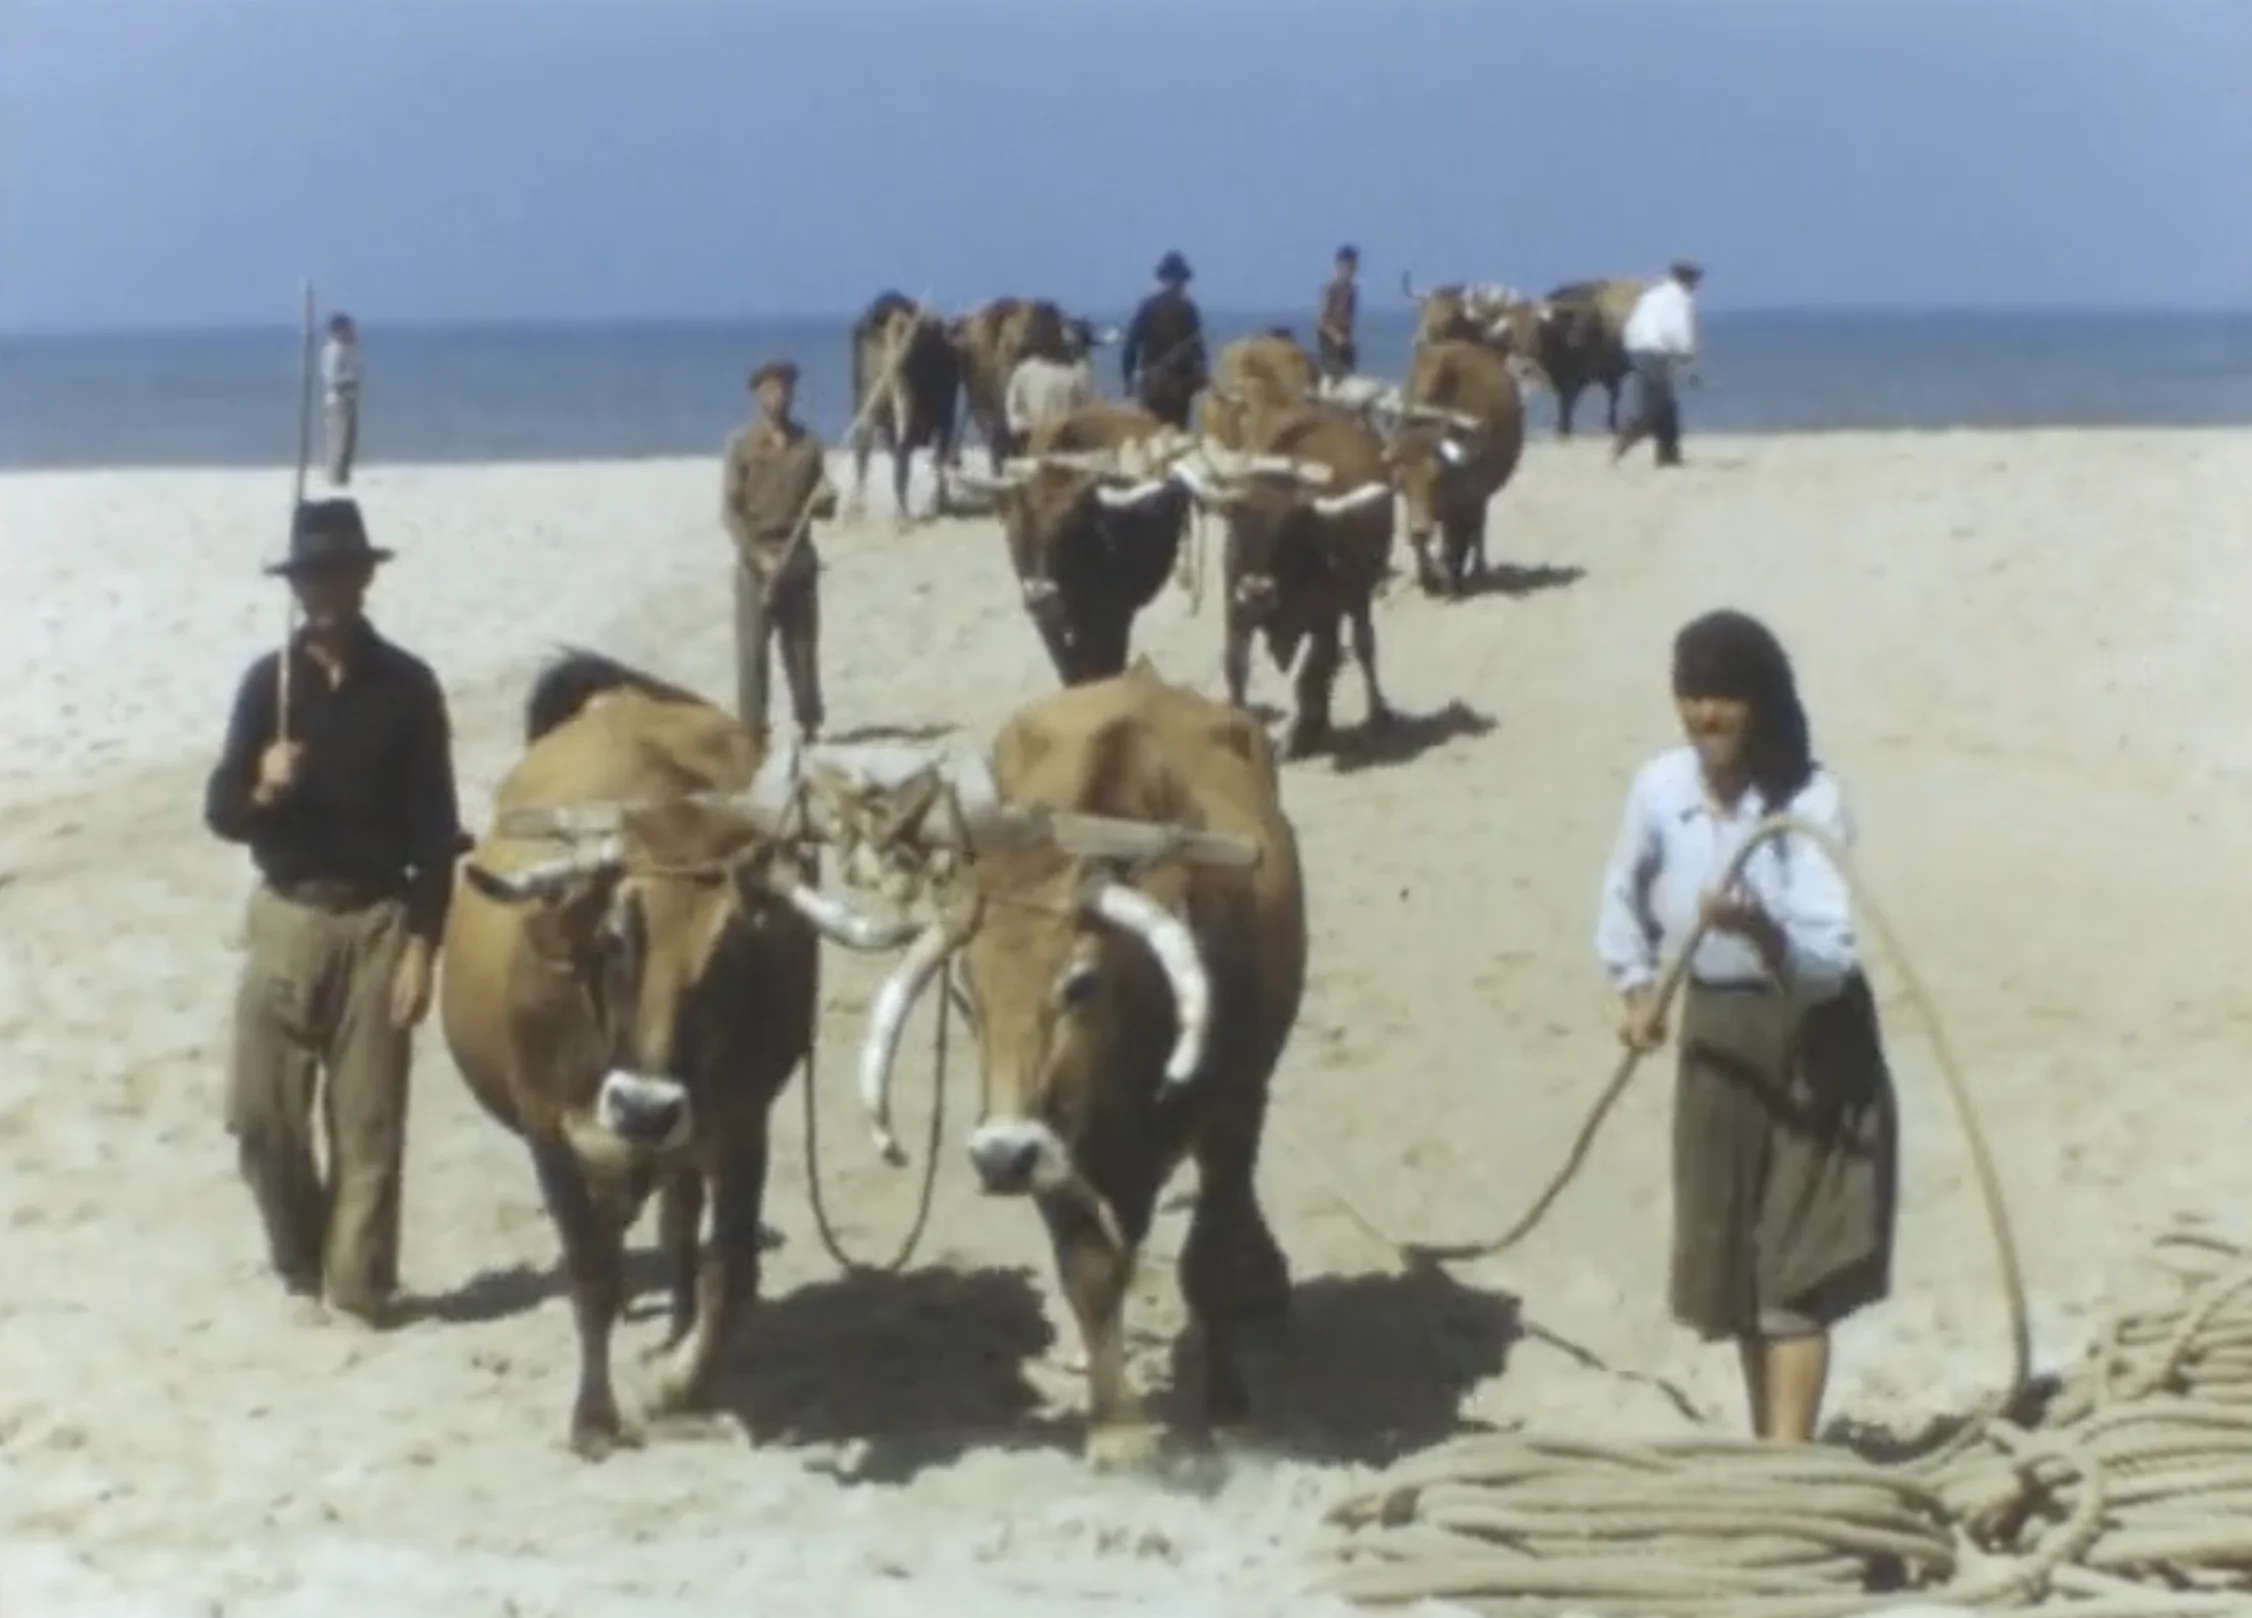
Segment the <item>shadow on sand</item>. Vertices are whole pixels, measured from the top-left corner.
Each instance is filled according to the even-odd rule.
[[[1483,573],[1468,580],[1460,600],[1496,595],[1512,598],[1521,598],[1574,585],[1587,576],[1587,569],[1576,565],[1554,566],[1543,564],[1526,567],[1503,563],[1489,566]]]
[[[1041,1417],[1043,1397],[1025,1374],[1027,1362],[1047,1351],[1053,1339],[1039,1292],[1025,1269],[935,1270],[835,1275],[761,1302],[742,1334],[718,1401],[761,1444],[804,1445],[859,1443],[867,1447],[849,1473],[855,1483],[899,1483],[975,1449],[1058,1447],[1077,1437],[1074,1429]]]
[[[1459,738],[1485,736],[1498,728],[1498,721],[1474,710],[1458,699],[1431,713],[1419,715],[1395,713],[1390,723],[1379,727],[1359,726],[1340,729],[1330,753],[1334,770],[1344,775],[1370,768],[1408,763]]]
[[[1294,1288],[1289,1321],[1272,1340],[1246,1353],[1253,1442],[1311,1460],[1380,1466],[1479,1426],[1458,1414],[1461,1401],[1481,1383],[1504,1372],[1512,1346],[1524,1335],[1517,1298],[1464,1286],[1436,1265],[1418,1264],[1403,1272],[1316,1277]],[[1191,1330],[1174,1344],[1172,1385],[1155,1404],[1168,1422],[1187,1432],[1200,1426],[1201,1347]]]

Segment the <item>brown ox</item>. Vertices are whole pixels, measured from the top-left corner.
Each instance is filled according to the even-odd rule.
[[[1394,410],[1400,421],[1389,451],[1395,485],[1403,498],[1409,540],[1415,554],[1419,583],[1428,592],[1459,596],[1464,590],[1473,556],[1481,579],[1487,570],[1484,535],[1488,504],[1516,471],[1524,445],[1524,408],[1509,359],[1478,342],[1451,340],[1427,344],[1416,353]],[[1429,551],[1434,529],[1442,540],[1442,555],[1436,565]]]
[[[1289,1270],[1256,1201],[1255,1176],[1271,1078],[1301,1008],[1308,929],[1295,833],[1281,805],[1273,749],[1253,719],[1158,678],[1144,659],[1123,675],[1036,698],[1000,728],[991,772],[1003,802],[1194,827],[1242,838],[1251,862],[1224,866],[1164,857],[1130,866],[1068,857],[1043,845],[972,860],[966,897],[908,953],[875,1004],[862,1064],[879,1116],[905,1017],[955,956],[983,1059],[991,1110],[969,1138],[973,1166],[988,1193],[1031,1196],[1050,1234],[1060,1278],[1085,1344],[1089,1396],[1088,1457],[1099,1463],[1142,1460],[1156,1438],[1127,1379],[1122,1307],[1159,1193],[1180,1162],[1193,1157],[1200,1184],[1178,1278],[1204,1347],[1204,1411],[1215,1425],[1240,1422],[1249,1407],[1237,1350],[1242,1326],[1287,1311]]]
[[[853,460],[852,507],[863,508],[869,460],[875,439],[881,436],[891,457],[896,508],[903,524],[910,519],[908,488],[912,457],[918,448],[931,451],[935,484],[933,516],[948,509],[948,474],[958,460],[958,398],[962,383],[962,363],[942,318],[896,291],[886,291],[873,300],[852,328],[853,401],[856,426],[850,437]]]
[[[1219,354],[1202,403],[1200,425],[1204,436],[1227,450],[1242,450],[1248,444],[1251,414],[1295,406],[1313,398],[1321,387],[1317,360],[1286,332],[1249,336],[1226,345]]]
[[[466,861],[446,930],[439,1014],[452,1057],[480,1105],[527,1142],[543,1199],[560,1237],[579,1343],[579,1379],[568,1432],[573,1450],[594,1460],[639,1434],[620,1414],[610,1371],[610,1339],[623,1302],[623,1238],[653,1189],[662,1189],[661,1236],[673,1270],[670,1328],[650,1407],[659,1411],[705,1398],[734,1326],[756,1297],[769,1106],[808,1049],[815,1010],[818,929],[862,949],[906,941],[811,890],[772,845],[680,802],[696,792],[739,790],[751,779],[760,751],[734,720],[699,697],[588,653],[569,653],[540,677],[527,704],[527,750],[496,791],[496,825]],[[697,1240],[707,1198],[712,1213],[710,1242]],[[629,816],[615,806],[636,799],[650,806]]]
[[[985,484],[995,496],[1022,599],[1062,681],[1070,686],[1118,674],[1126,667],[1132,622],[1156,596],[1177,562],[1189,506],[1186,492],[1164,476],[1154,454],[1136,464],[1135,448],[1154,448],[1174,436],[1164,423],[1137,406],[1100,400],[1047,425],[1035,435],[1032,457],[1005,462],[1000,476],[988,481],[963,473],[965,485]]]
[[[1020,361],[1035,353],[1067,363],[1082,363],[1095,348],[1111,340],[1114,334],[1081,318],[1066,316],[1054,301],[1005,297],[992,300],[952,323],[951,336],[958,353],[969,415],[986,441],[994,475],[1000,476],[1003,460],[1023,450],[1007,420],[1006,397],[1009,381]]]
[[[1230,698],[1239,708],[1246,702],[1252,641],[1262,634],[1279,670],[1296,664],[1295,705],[1283,748],[1288,757],[1304,756],[1332,739],[1331,694],[1342,659],[1341,626],[1350,623],[1353,654],[1363,673],[1369,726],[1378,728],[1392,718],[1379,681],[1372,601],[1387,566],[1394,530],[1393,490],[1385,443],[1357,414],[1323,403],[1253,414],[1248,457],[1183,457],[1172,469],[1202,503],[1223,513],[1227,525],[1224,671]]]

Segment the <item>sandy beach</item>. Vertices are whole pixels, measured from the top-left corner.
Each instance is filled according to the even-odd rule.
[[[1178,1615],[1296,1613],[1322,1508],[1359,1475],[1472,1419],[1614,1435],[1742,1425],[1732,1356],[1699,1348],[1665,1319],[1667,1069],[1652,1063],[1550,1221],[1522,1246],[1444,1283],[1409,1279],[1334,1205],[1333,1189],[1402,1236],[1461,1239],[1504,1227],[1552,1172],[1615,1060],[1612,1005],[1589,953],[1594,890],[1630,771],[1673,734],[1665,660],[1677,624],[1724,602],[1768,616],[1796,657],[1822,756],[1847,788],[1869,878],[1949,1020],[2017,1213],[2043,1359],[2077,1355],[2160,1228],[2185,1212],[2252,1233],[2241,1137],[2252,1003],[2235,943],[2252,894],[2252,718],[2240,698],[2252,561],[2252,433],[1857,434],[1813,439],[1691,439],[1689,471],[1611,470],[1600,442],[1536,443],[1490,525],[1494,561],[1556,572],[1550,587],[1447,606],[1396,587],[1378,614],[1386,689],[1407,714],[1457,713],[1408,761],[1287,768],[1313,909],[1312,986],[1279,1081],[1263,1194],[1299,1281],[1295,1340],[1253,1387],[1271,1446],[1205,1498],[1085,1471],[1074,1448],[1082,1388],[1033,1213],[977,1195],[961,1152],[975,1076],[958,1050],[928,1239],[903,1276],[841,1278],[812,1229],[797,1087],[782,1100],[768,1218],[782,1231],[721,1421],[589,1468],[562,1450],[573,1350],[549,1229],[522,1148],[473,1109],[431,1026],[416,1075],[404,1266],[417,1318],[379,1337],[306,1322],[270,1282],[220,1119],[221,1065],[247,859],[203,832],[199,798],[240,669],[280,633],[284,598],[256,569],[282,542],[287,471],[30,474],[0,478],[0,574],[18,670],[0,714],[0,1610],[40,1618],[601,1615],[1051,1613],[1130,1601]],[[370,468],[357,491],[392,564],[371,599],[376,620],[446,677],[471,823],[515,754],[526,682],[556,642],[586,643],[721,697],[733,687],[714,463]],[[880,491],[868,519],[823,532],[824,656],[834,727],[948,725],[973,743],[1054,676],[1019,611],[995,525],[959,519],[896,534]],[[1929,1046],[1884,958],[1872,961],[1908,1128],[1899,1293],[1842,1334],[1834,1412],[1900,1424],[1974,1400],[2006,1372],[1996,1263]],[[846,1081],[879,966],[825,957],[819,1170],[845,1241],[880,1259],[913,1215],[931,1090],[928,1036],[902,1062],[903,1171],[874,1160]],[[1168,592],[1135,635],[1167,674],[1218,690],[1219,623]],[[1156,1383],[1182,1315],[1168,1262],[1149,1266],[1130,1317]],[[623,1360],[659,1332],[653,1287],[622,1334]],[[1361,685],[1348,666],[1337,712],[1357,724]],[[1280,703],[1288,686],[1262,663],[1254,695]],[[1151,1244],[1169,1258],[1184,1222],[1171,1211]]]

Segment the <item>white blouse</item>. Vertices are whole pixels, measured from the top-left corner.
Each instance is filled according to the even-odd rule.
[[[1641,767],[1630,786],[1618,842],[1604,872],[1594,941],[1598,959],[1621,994],[1656,980],[1662,957],[1686,938],[1697,922],[1701,899],[1770,808],[1756,788],[1747,790],[1733,810],[1719,810],[1708,800],[1694,748],[1684,745],[1663,752]],[[1860,964],[1848,888],[1827,854],[1802,835],[1787,834],[1764,844],[1746,862],[1740,885],[1780,926],[1787,942],[1781,979],[1793,991],[1816,1002],[1836,993]],[[1727,984],[1770,981],[1772,977],[1750,939],[1711,930],[1699,944],[1689,970],[1694,981]],[[1850,849],[1854,835],[1839,785],[1819,768],[1785,808]]]

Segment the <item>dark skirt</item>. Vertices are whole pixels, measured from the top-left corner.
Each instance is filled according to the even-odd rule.
[[[1897,1111],[1872,993],[1858,972],[1838,994],[1802,1014],[1781,990],[1687,988],[1682,1020],[1674,1137],[1675,1220],[1670,1289],[1673,1317],[1709,1339],[1795,1336],[1826,1329],[1889,1294],[1897,1197]]]

